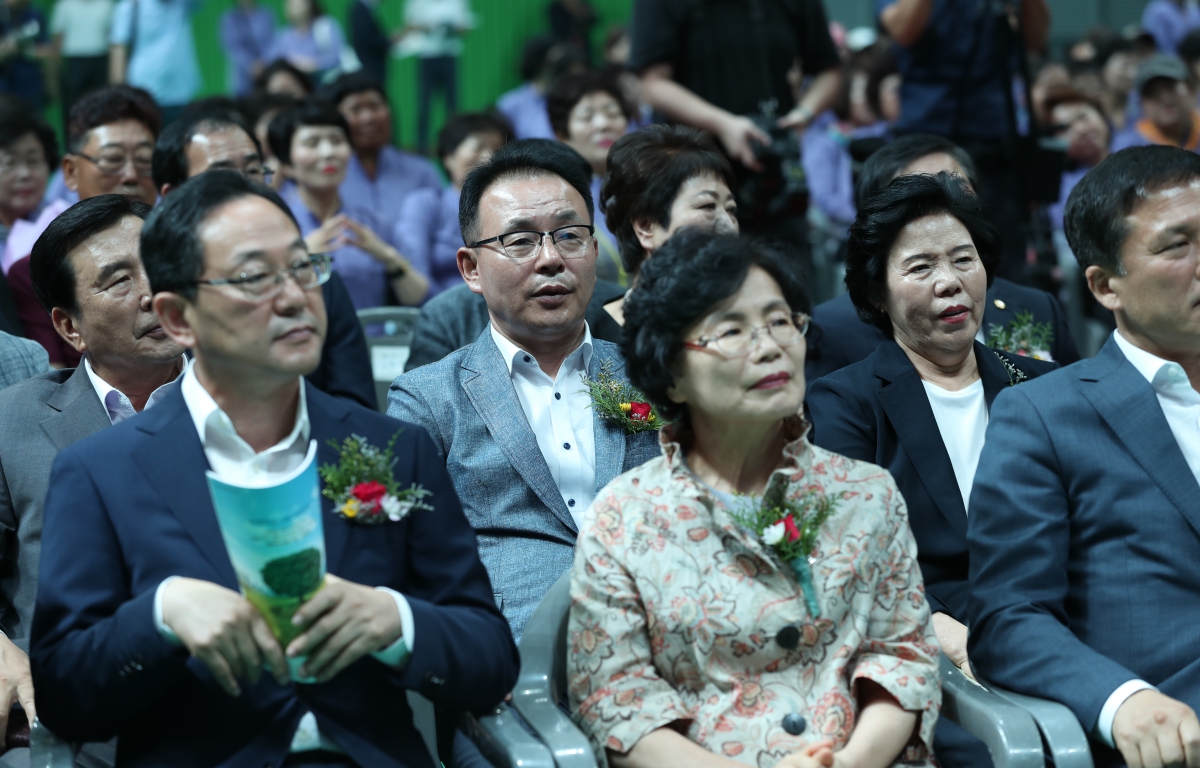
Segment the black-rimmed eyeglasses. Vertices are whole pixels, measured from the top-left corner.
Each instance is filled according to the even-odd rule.
[[[543,239],[548,236],[563,259],[578,258],[586,254],[588,246],[594,233],[594,227],[590,225],[569,225],[545,232],[531,231],[515,231],[479,241],[468,246],[474,249],[494,242],[499,244],[501,250],[513,263],[523,263],[537,255],[543,243]]]

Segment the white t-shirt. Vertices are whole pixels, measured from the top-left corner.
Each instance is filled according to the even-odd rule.
[[[51,34],[63,34],[63,44],[62,55],[66,57],[86,57],[107,55],[109,51],[109,32],[116,0],[58,0],[54,7],[51,23]]]
[[[984,444],[988,415],[982,380],[978,380],[969,386],[957,392],[949,391],[928,382],[923,383],[943,441],[948,452],[965,507],[969,507],[969,499],[980,455]]]

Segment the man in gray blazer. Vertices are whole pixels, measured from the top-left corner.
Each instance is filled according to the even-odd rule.
[[[623,380],[625,366],[616,345],[592,337],[585,314],[595,286],[596,243],[592,235],[593,207],[588,178],[573,150],[555,142],[523,141],[507,145],[467,177],[460,200],[460,224],[466,245],[458,251],[458,266],[469,289],[485,298],[490,322],[476,341],[435,363],[405,373],[391,385],[388,415],[425,426],[446,464],[464,509],[477,534],[481,557],[490,575],[495,598],[518,640],[530,615],[547,590],[572,563],[574,545],[591,500],[611,479],[659,454],[656,433],[627,434],[624,426],[605,421],[593,410],[582,377],[596,378],[603,369]]]
[[[50,370],[47,351],[35,342],[0,331],[0,390],[31,377]]]
[[[154,404],[185,368],[184,350],[164,335],[150,306],[149,285],[140,260],[138,244],[144,219],[151,207],[126,195],[95,196],[72,207],[53,221],[34,247],[30,265],[33,284],[61,336],[84,355],[84,362],[76,369],[57,370],[34,377],[0,391],[0,553],[0,717],[1,735],[14,702],[18,700],[32,721],[35,711],[27,650],[37,584],[43,509],[53,459],[60,450]]]

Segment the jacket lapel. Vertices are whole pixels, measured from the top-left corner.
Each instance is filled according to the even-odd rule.
[[[61,450],[74,443],[112,425],[110,419],[91,382],[81,364],[54,392],[46,402],[56,413],[40,422],[40,426],[57,449]]]
[[[874,370],[875,375],[890,383],[878,391],[877,395],[910,460],[940,511],[956,531],[965,537],[967,526],[966,512],[952,465],[919,374],[900,347],[893,340],[880,344]]]
[[[627,437],[624,429],[607,421],[593,408],[593,423],[595,450],[595,489],[597,493],[622,472],[625,456]],[[602,366],[608,362],[612,376],[624,379],[624,361],[613,347],[597,340],[594,344],[588,375],[594,379],[599,375]]]
[[[350,409],[337,399],[324,396],[305,381],[307,406],[311,429],[309,438],[318,441],[316,460],[318,467],[328,464],[337,465],[340,459],[339,449],[330,444],[331,439],[338,446],[350,435],[343,423],[350,413]],[[334,513],[331,500],[321,494],[322,515],[326,552],[326,568],[328,572],[337,572],[345,549],[351,523]]]
[[[475,374],[464,378],[462,386],[477,413],[508,461],[552,513],[573,532],[577,532],[577,527],[560,493],[526,418],[509,373],[508,367],[492,337],[489,325],[473,345],[461,364],[463,368]]]
[[[997,353],[979,342],[975,342],[974,349],[978,368],[984,389],[986,404],[989,411],[997,395],[1011,385],[1009,374]]]
[[[1092,364],[1081,371],[1081,380],[1094,382],[1094,386],[1085,386],[1081,390],[1138,463],[1196,531],[1200,533],[1200,488],[1163,414],[1153,387],[1124,356],[1111,337]]]
[[[237,590],[237,580],[223,540],[212,504],[205,473],[209,466],[198,434],[179,387],[174,387],[157,405],[137,417],[137,429],[154,437],[135,449],[137,464],[150,484],[158,493],[220,577],[223,585]]]

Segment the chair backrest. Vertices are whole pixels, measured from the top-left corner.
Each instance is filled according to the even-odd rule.
[[[358,311],[357,316],[366,333],[379,410],[386,413],[388,389],[393,380],[403,372],[409,355],[419,310],[412,307],[378,307]]]
[[[544,596],[526,625],[520,644],[521,672],[514,694],[512,704],[537,735],[552,750],[557,768],[595,768],[597,761],[588,739],[572,722],[563,707],[566,703],[567,681],[568,617],[571,601],[569,590],[571,571],[566,571]]]

